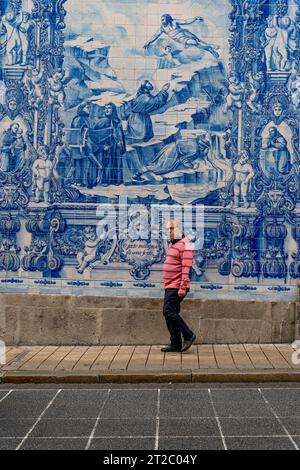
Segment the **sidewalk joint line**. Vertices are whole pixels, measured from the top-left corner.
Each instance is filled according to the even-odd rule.
[[[260,387],[258,390],[265,403],[267,406],[267,407],[275,417],[283,429],[285,433],[290,440],[296,450],[300,450],[298,446],[290,434],[287,429],[282,422],[280,418],[267,399],[264,395]]]
[[[85,450],[89,450],[91,444],[95,434],[97,426],[100,420],[102,413],[111,393],[111,389],[108,389],[106,398],[105,399],[102,405],[91,433],[89,437],[88,441],[86,445]]]
[[[208,392],[214,412],[215,418],[217,422],[221,437],[224,448],[224,450],[228,450],[226,442],[222,429],[221,423],[217,413],[216,410],[212,395],[211,390],[212,389],[208,388]]]
[[[41,420],[45,414],[51,406],[59,394],[61,393],[62,389],[59,389],[50,401],[46,407],[35,422],[26,435],[22,440],[21,443],[17,446],[16,450],[20,450],[20,449],[25,441],[26,441],[34,429]]]
[[[155,449],[153,450],[158,450],[159,446],[159,432],[160,420],[159,416],[160,410],[160,394],[161,390],[159,389],[158,388],[157,401],[157,406],[156,423],[156,427],[155,444]]]
[[[12,389],[8,391],[9,392],[5,394],[5,396],[0,399],[0,404],[2,402],[12,393],[13,389]],[[1,388],[0,390],[1,392]]]

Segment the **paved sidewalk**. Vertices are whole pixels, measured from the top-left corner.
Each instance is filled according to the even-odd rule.
[[[6,353],[6,364],[0,367],[0,379],[1,383],[28,382],[55,382],[59,383],[70,382],[119,382],[123,383],[146,382],[219,382],[258,381],[300,381],[300,365],[293,364],[292,359],[293,350],[290,344],[245,344],[241,345],[204,345],[194,346],[185,354],[171,353],[163,354],[160,350],[161,346],[154,345],[150,346],[60,346],[8,347]]]

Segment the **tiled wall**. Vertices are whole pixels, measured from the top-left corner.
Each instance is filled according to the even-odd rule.
[[[299,50],[300,0],[241,1],[213,0],[0,0],[0,129],[0,291],[76,294],[161,296],[161,269],[167,245],[163,235],[164,224],[174,210],[176,219],[182,219],[185,231],[196,240],[196,254],[192,274],[192,295],[196,297],[294,300],[300,271],[299,178],[299,118],[300,96]]]

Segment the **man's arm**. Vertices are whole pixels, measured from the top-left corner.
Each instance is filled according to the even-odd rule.
[[[144,46],[145,50],[146,49],[151,45],[161,36],[163,32],[161,28]]]
[[[249,183],[253,178],[255,175],[252,165],[248,164],[247,167],[248,172],[249,172],[245,180],[245,183]]]
[[[40,161],[36,160],[33,165],[32,168],[32,172],[35,177],[37,177],[39,174],[39,162]]]
[[[192,244],[189,242],[185,244],[185,247],[182,253],[182,275],[181,282],[178,295],[180,296],[184,296],[185,295],[187,290],[190,286],[190,271],[193,264],[194,258],[194,252]]]
[[[174,23],[175,22],[179,25],[190,25],[196,22],[197,21],[202,22],[205,20],[202,17],[198,16],[195,17],[190,19],[184,20],[178,19],[174,19]]]

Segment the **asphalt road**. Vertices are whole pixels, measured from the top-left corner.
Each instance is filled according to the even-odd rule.
[[[14,385],[2,384],[0,388],[0,449],[55,449],[148,450],[261,449],[273,449],[300,450],[300,384],[273,384],[193,385],[189,384],[165,385],[72,385],[68,386],[46,385]]]

